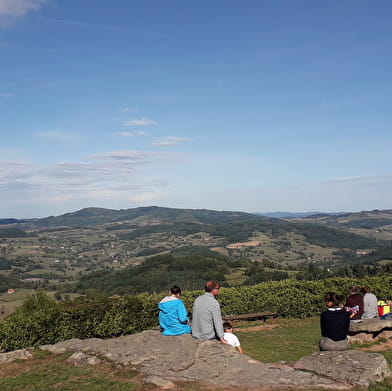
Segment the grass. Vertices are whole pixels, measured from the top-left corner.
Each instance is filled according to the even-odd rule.
[[[73,391],[129,391],[136,390],[137,385],[132,382],[132,378],[137,375],[137,371],[116,368],[109,365],[94,367],[77,367],[67,364],[66,360],[71,353],[57,355],[59,356],[48,355],[43,357],[37,356],[33,360],[21,363],[17,362],[7,366],[5,371],[0,379],[0,389],[3,391],[50,391],[54,390]]]
[[[282,318],[268,321],[264,324],[268,326],[272,324],[277,327],[265,330],[252,332],[238,333],[243,348],[246,354],[260,361],[270,363],[270,362],[285,361],[293,362],[318,350],[318,341],[320,337],[319,322],[319,318],[299,319],[286,319]]]
[[[35,292],[31,289],[16,289],[15,293],[11,294],[6,293],[0,294],[0,322],[7,316],[13,312],[16,308],[23,304],[26,299]]]
[[[154,387],[143,383],[139,374],[135,368],[117,366],[111,363],[105,362],[96,366],[82,367],[75,367],[67,363],[67,359],[71,353],[55,355],[36,349],[33,360],[15,362],[1,365],[0,391],[50,391],[54,390],[75,391],[153,391]],[[256,359],[266,363],[282,361],[293,362],[318,350],[318,341],[320,337],[319,324],[319,319],[315,317],[306,319],[288,319],[282,318],[272,319],[265,322],[239,322],[235,324],[234,333],[236,333],[246,354]],[[175,390],[188,391],[208,391],[204,386],[196,382],[183,382],[179,381]],[[380,383],[370,386],[369,391],[392,391],[392,378]],[[392,349],[381,352],[392,368]],[[250,331],[245,329],[259,327],[259,331]],[[363,391],[358,388],[351,391]],[[358,344],[355,349],[362,348]]]

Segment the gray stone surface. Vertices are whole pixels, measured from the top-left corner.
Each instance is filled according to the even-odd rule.
[[[372,384],[378,381],[382,381],[386,377],[391,376],[391,372],[386,361],[382,355],[374,353],[367,353],[355,350],[349,350],[342,352],[318,352],[303,358],[296,362],[294,368],[311,371],[320,375],[327,376],[335,379],[340,382],[345,382],[359,386],[368,387]]]
[[[89,355],[82,352],[76,352],[70,356],[67,360],[67,362],[76,366],[95,365],[101,363],[101,360],[97,358],[97,357],[93,355]]]
[[[22,349],[18,350],[0,354],[0,364],[11,362],[17,360],[24,360],[29,359],[33,356],[32,355],[27,349]]]
[[[308,389],[320,388],[334,390],[348,390],[354,385],[362,385],[367,386],[390,375],[388,366],[383,356],[379,354],[361,352],[350,350],[343,352],[329,352],[315,353],[300,360],[293,367],[284,363],[266,364],[253,359],[246,355],[241,355],[233,347],[214,341],[197,341],[189,335],[171,337],[163,336],[157,331],[146,331],[141,333],[107,340],[96,339],[80,340],[75,339],[58,343],[55,348],[48,346],[40,347],[53,352],[66,350],[78,352],[87,352],[91,355],[98,355],[124,365],[137,365],[147,377],[151,376],[168,381],[181,380],[194,380],[213,384],[246,388],[255,387],[269,387],[277,389],[286,386],[292,386]],[[343,364],[345,370],[341,369]]]
[[[376,333],[386,329],[392,329],[392,319],[388,320],[376,319],[363,319],[365,320],[352,321],[350,322],[350,326],[349,330],[350,334],[353,333],[365,332],[372,333]]]
[[[175,388],[175,384],[169,380],[163,378],[158,376],[149,376],[144,379],[145,383],[149,383],[157,386],[162,389],[167,390],[169,390]]]

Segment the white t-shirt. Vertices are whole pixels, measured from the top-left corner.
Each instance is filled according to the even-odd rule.
[[[235,335],[232,333],[227,333],[225,332],[223,337],[228,343],[229,344],[235,347],[241,346],[239,340],[236,335]]]

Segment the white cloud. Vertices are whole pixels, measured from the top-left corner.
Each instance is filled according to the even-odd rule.
[[[146,134],[144,131],[143,131],[135,131],[131,132],[120,132],[114,133],[115,135],[123,137],[143,136]]]
[[[392,175],[385,175],[383,176],[354,176],[344,177],[332,178],[325,181],[322,183],[329,185],[333,184],[338,185],[368,185],[377,184],[392,183]]]
[[[152,144],[151,146],[154,147],[167,147],[174,146],[178,145],[183,142],[192,141],[192,139],[191,138],[183,137],[179,137],[169,136],[160,141],[158,141]]]
[[[163,141],[161,142],[157,142],[150,145],[153,147],[166,147],[175,146],[179,144],[178,142],[170,141]]]
[[[44,139],[51,141],[70,142],[79,141],[83,139],[83,137],[79,135],[75,134],[67,133],[61,130],[52,130],[54,131],[49,131],[35,132],[33,135],[36,137]]]
[[[94,154],[89,156],[93,159],[103,159],[116,161],[120,160],[135,161],[146,161],[158,156],[160,156],[159,154],[154,152],[144,151],[125,150],[123,151],[112,151]]]
[[[39,9],[47,0],[0,0],[0,17],[8,16],[15,17],[23,16],[31,11],[35,11]]]
[[[123,122],[123,125],[126,126],[146,126],[157,125],[159,124],[155,121],[147,118],[143,118],[128,120]]]
[[[54,165],[38,165],[22,161],[11,160],[7,161],[0,161],[0,191],[5,201],[0,206],[0,216],[19,213],[24,209],[29,213],[34,209],[44,211],[39,213],[49,213],[50,207],[56,210],[75,210],[81,207],[95,205],[107,207],[129,207],[133,204],[147,202],[160,198],[165,194],[170,183],[157,172],[155,179],[153,171],[155,167],[160,171],[163,164],[179,163],[177,155],[146,151],[128,151],[124,150],[99,153],[91,155],[84,161],[69,161],[59,162]],[[12,208],[19,211],[14,212]]]

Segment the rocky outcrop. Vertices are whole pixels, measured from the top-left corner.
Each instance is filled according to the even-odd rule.
[[[370,354],[355,350],[349,350],[342,352],[324,352],[314,353],[301,359],[295,364],[295,368],[314,372],[320,375],[336,378],[336,380],[364,387],[369,387],[371,383],[384,380],[385,376],[390,376],[390,371],[387,363],[383,356],[379,354]]]
[[[349,340],[351,344],[356,343],[360,343],[373,342],[379,340],[383,338],[390,338],[392,335],[392,319],[387,320],[379,319],[363,319],[365,320],[351,321],[350,323],[349,336]]]
[[[355,351],[335,352],[320,352],[303,358],[293,366],[284,363],[274,364],[266,364],[240,354],[233,348],[215,341],[197,341],[189,335],[170,337],[162,336],[158,331],[146,331],[141,333],[108,340],[95,339],[83,340],[71,340],[52,345],[40,347],[52,352],[75,351],[98,355],[124,365],[139,366],[140,370],[148,377],[164,384],[169,389],[171,380],[195,380],[214,384],[240,387],[245,388],[266,386],[274,388],[279,388],[283,386],[292,386],[309,389],[320,388],[335,390],[349,389],[354,385],[362,385],[366,386],[381,380],[390,375],[390,370],[383,356],[379,354]]]
[[[18,350],[5,353],[0,353],[0,364],[10,362],[17,360],[24,360],[29,359],[33,356],[32,355],[28,349],[22,349]]]
[[[352,321],[350,323],[350,328],[349,330],[350,334],[353,334],[361,332],[372,333],[379,333],[384,330],[388,330],[388,329],[392,330],[392,319],[387,320],[379,319],[362,319],[364,320]]]
[[[257,361],[246,355],[241,355],[233,347],[214,341],[198,341],[187,335],[169,337],[163,336],[157,331],[146,331],[141,333],[112,339],[89,339],[85,340],[73,339],[53,345],[40,346],[44,349],[54,353],[69,351],[76,352],[72,357],[76,365],[86,365],[99,363],[95,357],[138,368],[145,376],[145,380],[163,389],[171,389],[175,381],[197,381],[219,386],[234,387],[241,389],[248,389],[253,387],[269,389],[279,389],[285,387],[311,389],[347,390],[359,385],[366,386],[379,381],[390,375],[389,367],[382,355],[351,350],[343,352],[318,352],[303,358],[293,365],[285,363],[268,364]]]

